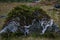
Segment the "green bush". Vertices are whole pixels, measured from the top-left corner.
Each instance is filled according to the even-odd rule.
[[[21,6],[14,7],[14,9],[13,9],[9,12],[7,16],[8,16],[6,19],[5,24],[10,20],[16,17],[19,17],[20,19],[20,24],[23,25],[25,23],[21,21],[25,21],[27,24],[31,24],[33,19],[34,19],[36,15],[34,13],[37,11],[39,14],[40,15],[36,17],[40,20],[45,17],[49,19],[49,17],[44,10],[43,11],[40,7],[36,6],[34,7],[23,5],[19,5]],[[23,35],[20,33],[14,33],[14,35],[18,35],[20,34]],[[34,34],[35,35],[31,34],[34,36],[38,36]],[[26,17],[26,20],[23,18]],[[48,35],[50,35],[49,33]]]
[[[19,5],[21,6],[18,6],[13,9],[9,12],[7,16],[9,16],[5,19],[7,19],[7,21],[12,19],[17,16],[20,17],[21,21],[25,20],[24,19],[25,16],[26,18],[26,22],[30,22],[27,24],[31,24],[32,21],[35,17],[34,12],[35,14],[36,10],[39,12],[39,16],[36,17],[40,19],[44,17],[46,17],[48,16],[49,17],[46,13],[45,11],[44,11],[39,7],[38,6],[34,7],[23,5]]]

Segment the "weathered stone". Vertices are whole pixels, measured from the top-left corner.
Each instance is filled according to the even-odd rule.
[[[8,32],[6,31],[8,30],[13,33],[18,32],[22,32],[25,36],[31,33],[38,33],[43,35],[44,34],[49,31],[50,32],[59,32],[60,31],[58,26],[57,28],[57,26],[54,22],[53,19],[49,18],[51,17],[47,15],[46,12],[39,8],[37,8],[21,5],[23,6],[17,7],[13,10],[11,10],[13,11],[9,13],[7,19],[6,23],[5,23],[4,27],[0,32],[0,34]]]

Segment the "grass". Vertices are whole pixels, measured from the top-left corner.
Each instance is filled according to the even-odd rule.
[[[20,36],[18,37],[14,36],[12,37],[3,37],[5,38],[0,37],[1,40],[59,40],[60,38],[59,37],[57,38],[51,38],[38,36]]]
[[[55,38],[51,38],[38,36],[21,36],[17,37],[15,36],[13,37],[6,37],[4,38],[0,37],[1,40],[60,40],[60,38],[59,37]]]
[[[36,6],[37,4],[38,3],[0,3],[0,15],[7,15],[10,11],[11,10],[16,6],[23,4],[32,6]],[[13,40],[60,40],[60,38],[59,37],[55,38],[51,38],[39,37],[34,37],[30,36],[26,37],[24,36],[20,36],[22,37],[11,37],[13,38],[9,37],[11,38],[6,37],[9,39],[3,38],[0,37],[0,40],[10,40],[8,39]],[[46,11],[49,16],[51,16],[52,20],[53,18],[54,20],[56,23],[56,24],[60,25],[60,18],[59,20],[60,16],[60,15],[57,14],[57,11],[52,11],[54,10],[49,11],[50,8],[54,8],[52,7],[54,6],[50,5],[46,6],[48,5],[44,6],[41,5],[41,8]],[[4,23],[5,19],[6,18],[0,18],[0,31]],[[40,5],[41,4],[38,4],[39,7]]]

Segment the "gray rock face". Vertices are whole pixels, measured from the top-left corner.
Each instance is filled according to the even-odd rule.
[[[14,33],[15,32],[17,31],[19,26],[20,26],[19,22],[18,22],[14,19],[13,19],[3,28],[0,32],[0,34],[5,33],[9,30],[9,31]],[[18,21],[18,18],[17,19]]]
[[[9,30],[14,33],[15,32],[17,31],[19,25],[20,24],[14,21],[11,21],[5,28],[0,31],[0,33],[8,32],[6,31]]]
[[[33,21],[37,23],[34,23],[33,24],[30,29],[31,29],[32,32],[35,32],[33,31],[38,32],[39,30],[40,34],[43,34],[47,31],[54,32],[58,32],[59,31],[59,27],[54,23],[52,19],[48,21],[46,20],[42,20],[40,21],[39,19],[38,23],[37,21]]]
[[[43,34],[47,31],[55,32],[59,32],[60,31],[58,26],[54,23],[52,19],[51,19],[48,21],[44,19],[45,20],[41,19],[43,20],[35,20],[37,19],[32,20],[32,24],[31,25],[27,25],[23,26],[23,29],[22,26],[21,27],[19,22],[18,22],[14,19],[10,21],[7,26],[4,27],[0,32],[0,34],[5,33],[9,30],[10,32],[14,33],[18,31],[19,28],[20,32],[22,32],[25,36],[30,33],[36,32],[42,34]],[[19,18],[16,19],[19,20]]]

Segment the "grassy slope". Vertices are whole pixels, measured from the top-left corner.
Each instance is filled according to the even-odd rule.
[[[7,15],[10,10],[12,10],[13,7],[23,4],[34,6],[38,4],[38,7],[39,5],[40,7],[40,4],[37,3],[37,4],[35,3],[0,3],[0,15]],[[52,9],[50,12],[49,9],[53,7],[51,6],[43,6],[41,5],[41,7],[41,8],[45,10],[48,14],[49,15],[56,21],[56,23],[60,25],[60,19],[59,21],[60,16],[56,14],[56,11],[53,12]],[[14,39],[15,40],[21,40],[19,39],[24,40],[59,40],[59,38],[55,39],[43,38],[39,38],[41,37],[35,38],[30,37],[26,38],[25,37],[19,38],[21,37],[17,38],[12,38],[12,40]],[[3,23],[4,25],[5,18],[0,18],[0,28],[1,30]]]

